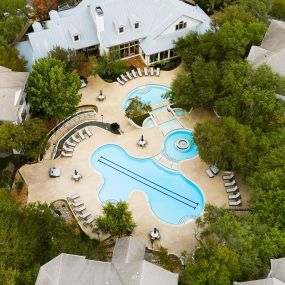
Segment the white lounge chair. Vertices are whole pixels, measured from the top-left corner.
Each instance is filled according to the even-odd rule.
[[[63,145],[63,150],[66,152],[73,152],[74,150],[74,148],[70,148],[65,145]]]
[[[206,174],[207,174],[209,178],[213,178],[214,176],[213,172],[209,169],[206,170]]]
[[[229,201],[229,206],[236,206],[241,205],[241,200],[240,199],[236,201]]]
[[[83,214],[79,214],[79,216],[80,218],[85,220],[86,219],[90,216],[91,216],[91,213],[89,212],[87,212]]]
[[[144,76],[143,75],[142,72],[140,68],[137,68],[137,72],[140,77]]]
[[[234,186],[236,183],[236,181],[234,180],[230,182],[224,182],[224,186],[227,187]]]
[[[240,197],[240,192],[238,192],[235,194],[228,195],[228,198],[231,199],[236,199]]]
[[[126,84],[118,77],[117,78],[118,83],[120,83],[122,85]]]
[[[68,196],[67,195],[67,200],[73,200],[78,198],[81,196],[77,193],[73,193],[75,194],[72,194]]]
[[[132,70],[131,71],[131,72],[134,78],[138,78],[138,76],[135,71],[134,69]]]
[[[77,213],[79,213],[85,210],[87,208],[84,206],[80,206],[82,207],[79,207],[73,210]]]
[[[121,78],[124,80],[122,81],[128,82],[129,81],[122,73]]]
[[[144,74],[145,76],[149,76],[148,69],[147,67],[144,67]]]
[[[61,154],[61,156],[66,157],[72,157],[73,156],[73,152],[65,153],[67,152],[62,151]]]
[[[160,75],[160,68],[158,66],[156,69],[155,75],[158,76]]]
[[[96,217],[94,216],[90,216],[84,223],[85,226],[88,226],[89,225],[94,221]]]
[[[68,140],[64,143],[67,145],[73,147],[77,146],[76,145],[75,143],[71,142]]]
[[[238,189],[238,187],[236,186],[229,188],[226,189],[227,193],[229,193],[236,192]]]
[[[132,78],[133,80],[133,78],[129,72],[127,70],[126,74],[129,80],[130,79],[131,80]]]
[[[93,135],[91,131],[86,127],[85,126],[84,130],[89,137],[91,137]]]
[[[154,76],[154,68],[152,67],[150,67],[150,76]]]
[[[233,173],[229,175],[224,175],[223,178],[223,180],[230,180],[234,178],[234,174]]]
[[[83,140],[87,139],[86,138],[83,133],[82,129],[81,128],[78,132],[79,137]]]
[[[77,143],[80,143],[80,140],[75,137],[75,135],[74,133],[71,137],[71,139]]]
[[[223,171],[224,176],[225,175],[230,175],[235,173],[232,171]]]
[[[84,205],[83,201],[79,200],[81,201],[72,202],[71,205],[71,206],[76,207],[78,207]]]
[[[213,173],[215,175],[219,173],[219,169],[216,165],[212,165],[211,164],[210,169]]]

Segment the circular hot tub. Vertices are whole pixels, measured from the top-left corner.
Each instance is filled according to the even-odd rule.
[[[181,138],[179,138],[179,139],[175,141],[175,144],[178,149],[184,151],[182,150],[186,150],[189,149],[190,145],[190,143],[187,139]]]

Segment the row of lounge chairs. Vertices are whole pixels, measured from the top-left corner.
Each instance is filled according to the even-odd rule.
[[[73,210],[74,214],[77,215],[79,220],[83,221],[83,225],[87,227],[88,226],[93,227],[92,223],[93,223],[96,217],[91,214],[91,213],[87,211],[85,206],[82,200],[78,200],[80,199],[80,195],[77,193],[67,196],[67,200],[69,204]]]
[[[160,69],[158,66],[157,68],[151,67],[149,69],[146,67],[144,67],[143,71],[139,68],[131,70],[130,73],[128,70],[125,74],[121,74],[120,77],[117,77],[117,81],[122,85],[123,85],[130,80],[140,77],[145,76],[159,76],[160,74]]]
[[[237,190],[239,189],[237,185],[236,186],[236,182],[234,174],[232,171],[225,171],[223,177],[224,183],[227,193],[229,193],[228,197],[229,199],[229,206],[237,206],[241,205],[241,196],[239,191]]]
[[[81,142],[82,141],[86,139],[85,133],[88,136],[86,137],[90,137],[92,136],[92,132],[88,129],[88,127],[83,128],[85,129],[81,129],[76,133],[74,134],[67,140],[65,142],[62,149],[61,155],[65,157],[72,157],[75,146]]]

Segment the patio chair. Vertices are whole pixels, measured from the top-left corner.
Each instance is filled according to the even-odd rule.
[[[77,143],[80,143],[80,140],[75,137],[75,135],[74,133],[71,137],[71,139]]]
[[[156,70],[155,75],[158,76],[160,75],[160,67],[157,67]]]
[[[240,197],[240,195],[241,197],[240,192],[238,192],[235,194],[228,195],[228,198],[231,199],[236,199]]]
[[[130,79],[131,80],[132,78],[133,80],[133,78],[129,72],[127,70],[126,74],[129,80]]]
[[[73,193],[75,194],[72,194],[68,196],[67,195],[67,200],[73,200],[78,198],[81,196],[77,193]]]
[[[122,85],[126,84],[118,77],[117,78],[117,82],[121,84]]]
[[[233,173],[229,175],[224,175],[223,178],[223,180],[230,180],[234,178],[234,174]]]
[[[213,178],[214,176],[213,172],[209,169],[206,170],[206,174],[207,174],[209,178]]]
[[[72,157],[73,156],[73,152],[65,153],[67,152],[62,151],[61,154],[61,156],[66,157]]]
[[[138,76],[135,71],[134,69],[132,70],[131,71],[131,72],[134,78],[138,78]]]
[[[91,217],[91,213],[89,212],[87,212],[83,214],[79,214],[79,216],[80,218],[86,220],[90,215]]]
[[[81,199],[80,201],[72,202],[71,205],[73,207],[78,207],[84,205],[83,201]]]
[[[235,173],[232,171],[223,171],[224,176],[225,175],[230,175]]]
[[[215,175],[219,173],[219,169],[216,165],[212,165],[211,164],[210,169],[213,173]]]
[[[229,201],[229,206],[237,206],[241,205],[241,200],[240,199],[236,201]]]
[[[85,210],[87,208],[84,206],[80,206],[82,207],[79,207],[73,210],[77,213],[79,213]]]
[[[226,189],[227,193],[231,193],[235,192],[239,189],[238,186],[233,186],[235,187],[228,188]]]
[[[68,146],[74,147],[77,145],[75,143],[71,142],[68,140],[64,143]]]
[[[144,74],[145,76],[149,76],[148,69],[147,67],[144,67]]]
[[[123,81],[128,82],[129,80],[122,74],[121,73],[121,77]]]
[[[85,127],[84,130],[89,137],[91,137],[93,135],[92,132],[87,128],[89,127]]]
[[[154,68],[152,67],[150,67],[150,76],[154,76]]]
[[[82,129],[80,129],[77,134],[78,134],[81,139],[83,140],[87,139],[86,138],[83,133]]]
[[[65,145],[63,145],[63,150],[66,152],[73,152],[74,150],[74,148],[70,148]]]
[[[137,72],[140,77],[144,76],[143,75],[142,72],[140,68],[137,68]]]
[[[224,182],[224,186],[227,187],[234,186],[236,183],[236,181],[234,180],[230,182]]]
[[[85,219],[84,225],[86,226],[90,225],[90,227],[93,221],[94,221],[96,217],[94,216],[90,216],[86,221]]]

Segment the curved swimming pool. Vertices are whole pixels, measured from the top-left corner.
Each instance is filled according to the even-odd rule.
[[[135,158],[127,154],[120,146],[112,144],[106,144],[94,151],[91,157],[91,164],[104,178],[104,182],[98,194],[100,201],[103,203],[110,200],[122,200],[126,201],[133,190],[142,190],[147,196],[153,213],[160,219],[168,223],[175,224],[183,223],[190,219],[194,219],[200,216],[204,208],[204,198],[198,186],[186,178],[178,171],[174,172],[163,167],[158,164],[151,158],[141,159]]]
[[[166,102],[167,100],[163,98],[162,99],[162,95],[171,90],[171,89],[165,86],[156,84],[150,84],[142,86],[141,86],[132,90],[128,95],[125,100],[123,106],[123,110],[125,110],[129,104],[129,99],[136,98],[134,97],[139,97],[142,101],[146,103],[150,103],[150,105],[155,105],[162,102]]]
[[[169,159],[175,162],[177,162],[197,156],[198,154],[196,145],[193,140],[193,133],[191,130],[183,129],[177,129],[167,134],[164,140],[164,145],[163,154]]]

